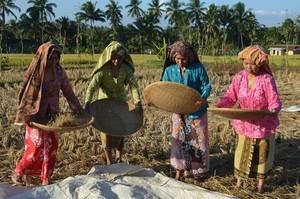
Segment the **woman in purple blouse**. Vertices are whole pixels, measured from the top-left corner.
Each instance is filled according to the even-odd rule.
[[[22,88],[19,94],[19,102],[17,111],[15,124],[25,124],[26,128],[25,139],[25,149],[22,158],[17,164],[12,179],[14,183],[19,184],[26,183],[26,185],[30,184],[31,176],[39,176],[43,185],[48,185],[55,166],[57,150],[58,148],[58,134],[55,132],[51,132],[39,129],[31,125],[30,121],[34,118],[45,118],[53,116],[59,113],[59,93],[62,89],[63,94],[67,100],[73,112],[82,112],[83,110],[77,98],[74,93],[64,70],[59,63],[60,57],[60,51],[59,47],[49,42],[41,45],[38,49],[26,73]]]

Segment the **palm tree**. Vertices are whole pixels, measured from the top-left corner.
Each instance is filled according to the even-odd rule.
[[[265,39],[266,37],[266,43],[269,45],[274,45],[278,44],[283,43],[285,42],[285,38],[284,37],[281,33],[281,27],[269,27],[271,28],[266,28]]]
[[[178,28],[180,25],[182,21],[182,17],[184,13],[184,10],[182,9],[183,3],[181,3],[177,0],[170,0],[170,2],[166,3],[166,14],[165,19],[168,19],[171,26],[172,25],[174,24],[175,28]]]
[[[16,10],[20,12],[22,10],[17,6],[16,6],[14,2],[16,1],[14,0],[0,0],[0,9],[1,15],[2,27],[4,27],[6,20],[6,15],[10,15],[14,16],[15,19],[17,19],[17,17],[13,11],[14,10]]]
[[[228,34],[230,31],[230,27],[232,24],[232,10],[230,9],[228,5],[223,5],[219,8],[219,12],[220,26],[221,24],[220,28],[222,33],[223,42],[222,40],[222,55],[224,55],[224,47],[225,47],[228,36]]]
[[[38,22],[41,22],[42,26],[42,32],[41,30],[42,36],[41,41],[44,42],[44,32],[45,22],[49,21],[48,20],[48,16],[51,20],[51,17],[55,17],[55,14],[53,9],[57,7],[55,3],[49,3],[48,0],[28,0],[28,4],[32,4],[32,7],[29,7],[26,12],[29,13],[34,13],[38,14]]]
[[[140,53],[143,53],[144,51],[145,44],[149,46],[153,45],[152,44],[151,42],[155,41],[159,38],[161,38],[159,36],[162,32],[163,31],[161,27],[155,24],[155,17],[150,13],[146,13],[143,17],[139,18],[133,23],[134,25],[133,27],[135,31],[135,34],[139,36],[138,40],[139,40]]]
[[[39,38],[38,40],[39,33],[35,30],[38,30],[39,26],[38,22],[38,15],[35,13],[29,13],[29,16],[25,13],[20,16],[19,21],[20,28],[21,28],[24,34],[24,38],[26,37],[27,39],[31,41],[32,46],[36,46],[39,42],[38,43]],[[31,47],[30,45],[29,48]]]
[[[236,27],[237,31],[239,34],[239,45],[242,49],[244,47],[244,43],[243,38],[245,31],[245,25],[246,27],[245,20],[246,22],[249,15],[250,9],[246,10],[245,8],[245,4],[240,2],[239,2],[233,6],[233,17],[234,23]]]
[[[246,28],[248,35],[246,36],[248,36],[250,40],[250,42],[251,46],[254,42],[258,40],[257,34],[258,30],[260,27],[260,26],[254,14],[255,13],[249,12],[246,23]]]
[[[17,18],[13,10],[16,10],[20,12],[22,10],[17,6],[14,4],[15,0],[0,0],[0,11],[1,19],[0,21],[2,22],[1,25],[0,45],[0,50],[2,54],[2,42],[5,33],[4,34],[4,30],[6,19],[5,20],[6,15],[11,15],[15,17],[16,20]],[[4,44],[6,42],[4,41],[3,41]]]
[[[300,42],[300,15],[298,15],[295,20],[295,32],[296,30],[295,38],[295,42],[293,43],[297,43],[296,44]]]
[[[160,18],[161,18],[162,14],[165,10],[162,8],[165,4],[164,3],[160,3],[160,0],[152,0],[150,4],[149,2],[149,7],[148,12],[154,17],[157,22],[159,22]]]
[[[186,9],[188,14],[189,20],[197,29],[197,36],[198,46],[202,45],[201,44],[201,38],[200,40],[201,32],[200,34],[203,19],[205,15],[206,8],[204,8],[204,2],[200,2],[200,0],[189,0],[191,1],[187,4]]]
[[[103,11],[102,11],[98,8],[96,8],[96,3],[92,3],[91,1],[87,1],[81,5],[80,11],[75,14],[78,18],[80,22],[80,20],[90,21],[91,33],[91,40],[92,52],[92,56],[94,53],[94,45],[93,36],[94,34],[93,25],[95,21],[99,21],[104,22],[105,20]]]
[[[219,35],[218,37],[220,23],[218,15],[218,9],[216,5],[215,4],[211,4],[208,8],[207,12],[206,13],[206,22],[205,26],[206,46],[207,46],[211,48],[207,50],[211,50],[213,55],[215,54],[217,49],[216,49],[218,45],[217,45],[220,39]]]
[[[124,7],[129,9],[128,12],[129,16],[139,18],[143,15],[144,11],[139,7],[142,2],[143,1],[136,0],[132,0],[129,2],[131,3],[127,5]]]
[[[202,7],[204,6],[204,2],[201,2],[200,4],[200,0],[189,0],[191,1],[187,4],[186,9],[187,10],[190,21],[197,27],[200,27],[202,22],[200,21],[202,21],[205,14],[206,8]]]
[[[101,11],[98,7],[96,10],[96,4],[98,3],[93,3],[90,1],[88,1],[82,4],[80,9],[81,11],[76,13],[76,17],[77,15],[81,20],[90,21],[90,26],[92,27],[95,21],[98,21],[105,22],[105,18],[103,11]]]
[[[23,38],[24,28],[23,30],[20,26],[20,23],[13,19],[11,19],[9,23],[9,28],[11,32],[12,32],[14,36],[17,41],[20,41],[20,46],[16,45],[16,50],[21,50],[21,53],[23,53],[24,44],[23,43]]]
[[[286,19],[285,19],[282,25],[282,34],[284,35],[286,46],[287,44],[291,44],[293,43],[293,39],[294,33],[295,25],[292,19],[288,18]]]
[[[106,5],[107,11],[106,9],[105,13],[107,20],[109,20],[111,25],[112,25],[113,32],[112,37],[115,40],[119,39],[118,38],[118,33],[117,29],[121,24],[121,20],[123,17],[122,13],[121,15],[122,6],[120,6],[117,4],[119,3],[114,0],[110,0],[110,3]]]
[[[58,24],[60,32],[59,31],[60,39],[60,43],[62,46],[62,53],[64,50],[66,45],[67,39],[67,32],[70,26],[70,21],[68,17],[61,17],[55,22]]]

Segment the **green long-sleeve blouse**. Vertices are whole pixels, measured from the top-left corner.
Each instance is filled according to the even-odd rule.
[[[128,101],[129,97],[128,96],[128,92],[125,85],[128,85],[131,92],[131,96],[135,104],[140,102],[140,97],[138,85],[136,78],[134,77],[133,70],[123,63],[120,68],[118,77],[113,77],[112,71],[111,67],[109,63],[107,63],[96,73],[94,74],[90,83],[87,89],[86,94],[85,103],[91,102],[95,92],[98,91],[98,95],[97,99],[111,98],[117,100]]]

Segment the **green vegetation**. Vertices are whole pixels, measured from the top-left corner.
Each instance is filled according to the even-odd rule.
[[[199,0],[189,0],[184,2],[179,0],[170,0],[162,2],[158,0],[151,0],[145,8],[141,8],[142,1],[128,1],[127,5],[121,6],[118,1],[112,0],[105,5],[103,10],[99,10],[97,2],[87,1],[80,5],[74,15],[73,19],[63,16],[57,19],[54,12],[59,6],[49,0],[27,0],[28,9],[20,11],[17,0],[5,0],[0,2],[0,33],[0,53],[33,53],[40,44],[47,41],[53,41],[61,45],[64,53],[91,54],[100,53],[110,41],[117,40],[124,44],[131,53],[143,54],[150,51],[155,54],[160,54],[162,47],[170,44],[177,40],[190,42],[201,55],[236,55],[238,51],[246,46],[257,43],[266,48],[276,44],[282,44],[287,45],[300,43],[300,15],[294,19],[286,18],[278,27],[268,27],[258,22],[254,12],[243,3],[239,2],[231,6],[225,5],[207,4]],[[124,13],[135,19],[131,24],[123,24]],[[164,28],[160,22],[163,18],[166,24]],[[11,20],[7,20],[8,16],[15,17]]]
[[[96,54],[93,56],[89,54],[79,54],[81,55],[73,54],[63,54],[61,60],[62,66],[68,65],[68,67],[92,67],[96,64],[100,54]],[[28,67],[32,59],[33,54],[5,54],[1,57],[5,57],[5,67]],[[150,67],[148,68],[157,67],[162,67],[162,61],[157,55],[139,54],[132,54],[133,61],[137,67]],[[271,66],[286,67],[300,67],[300,55],[293,55],[291,56],[270,56],[270,62]],[[225,65],[233,65],[240,64],[237,59],[237,56],[200,56],[201,61],[205,64],[220,65],[220,64]]]

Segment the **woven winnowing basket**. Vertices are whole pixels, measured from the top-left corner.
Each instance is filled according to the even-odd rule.
[[[88,127],[90,125],[94,122],[94,118],[93,117],[89,117],[86,122],[83,124],[75,126],[58,127],[52,126],[48,126],[44,124],[40,123],[36,121],[33,121],[31,122],[33,126],[34,126],[45,131],[49,131],[62,133],[70,131],[72,131]]]
[[[265,110],[251,110],[247,109],[229,108],[208,108],[208,111],[221,116],[232,119],[249,120],[257,120],[261,119],[266,116],[274,116],[276,113]]]
[[[143,123],[143,115],[137,110],[133,104],[126,102],[110,99],[100,99],[102,100],[97,100],[90,104],[90,110],[91,114],[94,118],[93,127],[107,134],[114,136],[124,136],[132,134],[139,130]]]
[[[165,111],[182,114],[186,114],[197,111],[200,107],[199,105],[195,105],[196,101],[201,100],[199,93],[194,89],[189,87],[182,84],[171,82],[156,82],[149,85],[144,89],[143,93],[146,103],[153,105],[156,107]]]

